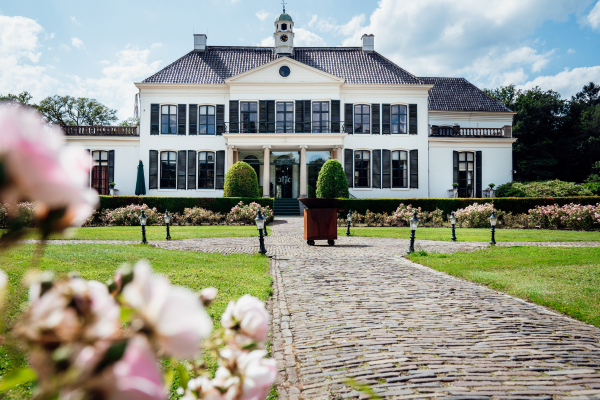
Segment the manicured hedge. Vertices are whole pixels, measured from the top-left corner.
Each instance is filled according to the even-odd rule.
[[[455,199],[453,198],[431,199],[342,199],[339,208],[345,210],[338,213],[343,217],[347,214],[349,209],[365,214],[367,210],[376,213],[393,213],[401,203],[415,207],[420,207],[424,211],[433,211],[437,208],[441,209],[445,215],[474,203],[493,203],[496,209],[515,214],[520,213],[527,213],[529,209],[541,206],[556,204],[560,206],[567,204],[594,205],[600,202],[600,196],[591,196],[587,197],[528,198],[488,198],[484,199],[464,198]]]
[[[171,212],[183,213],[185,208],[201,207],[211,211],[226,214],[230,212],[233,207],[241,201],[245,204],[255,202],[263,206],[268,206],[273,210],[274,202],[273,198],[218,198],[196,197],[154,197],[122,196],[100,196],[100,202],[99,211],[106,209],[113,209],[123,207],[132,204],[138,205],[145,204],[152,208],[156,207],[158,212],[163,213],[167,209]]]

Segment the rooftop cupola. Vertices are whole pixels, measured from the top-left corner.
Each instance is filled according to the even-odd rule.
[[[275,44],[275,50],[276,54],[292,54],[294,47],[293,43],[294,37],[293,27],[294,23],[291,16],[285,12],[285,2],[284,5],[283,12],[276,18],[275,25],[276,30],[274,34]]]

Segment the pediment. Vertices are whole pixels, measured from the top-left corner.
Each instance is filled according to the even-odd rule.
[[[280,58],[232,77],[225,80],[226,84],[242,84],[263,83],[278,84],[301,83],[344,83],[344,79],[330,74],[297,61],[288,57],[282,57]],[[289,76],[285,77],[281,76],[279,71],[282,66],[287,66],[290,70]]]

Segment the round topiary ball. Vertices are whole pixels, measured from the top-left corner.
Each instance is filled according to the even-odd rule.
[[[234,164],[227,173],[224,184],[224,192],[223,197],[259,197],[258,180],[255,170],[248,164],[245,162],[241,161]]]
[[[335,159],[330,159],[322,166],[318,177],[316,194],[317,198],[349,198],[348,182],[341,163]]]

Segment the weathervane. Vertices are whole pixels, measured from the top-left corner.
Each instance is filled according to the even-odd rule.
[[[283,9],[283,13],[285,13],[285,4],[286,4],[284,0],[282,0]]]

